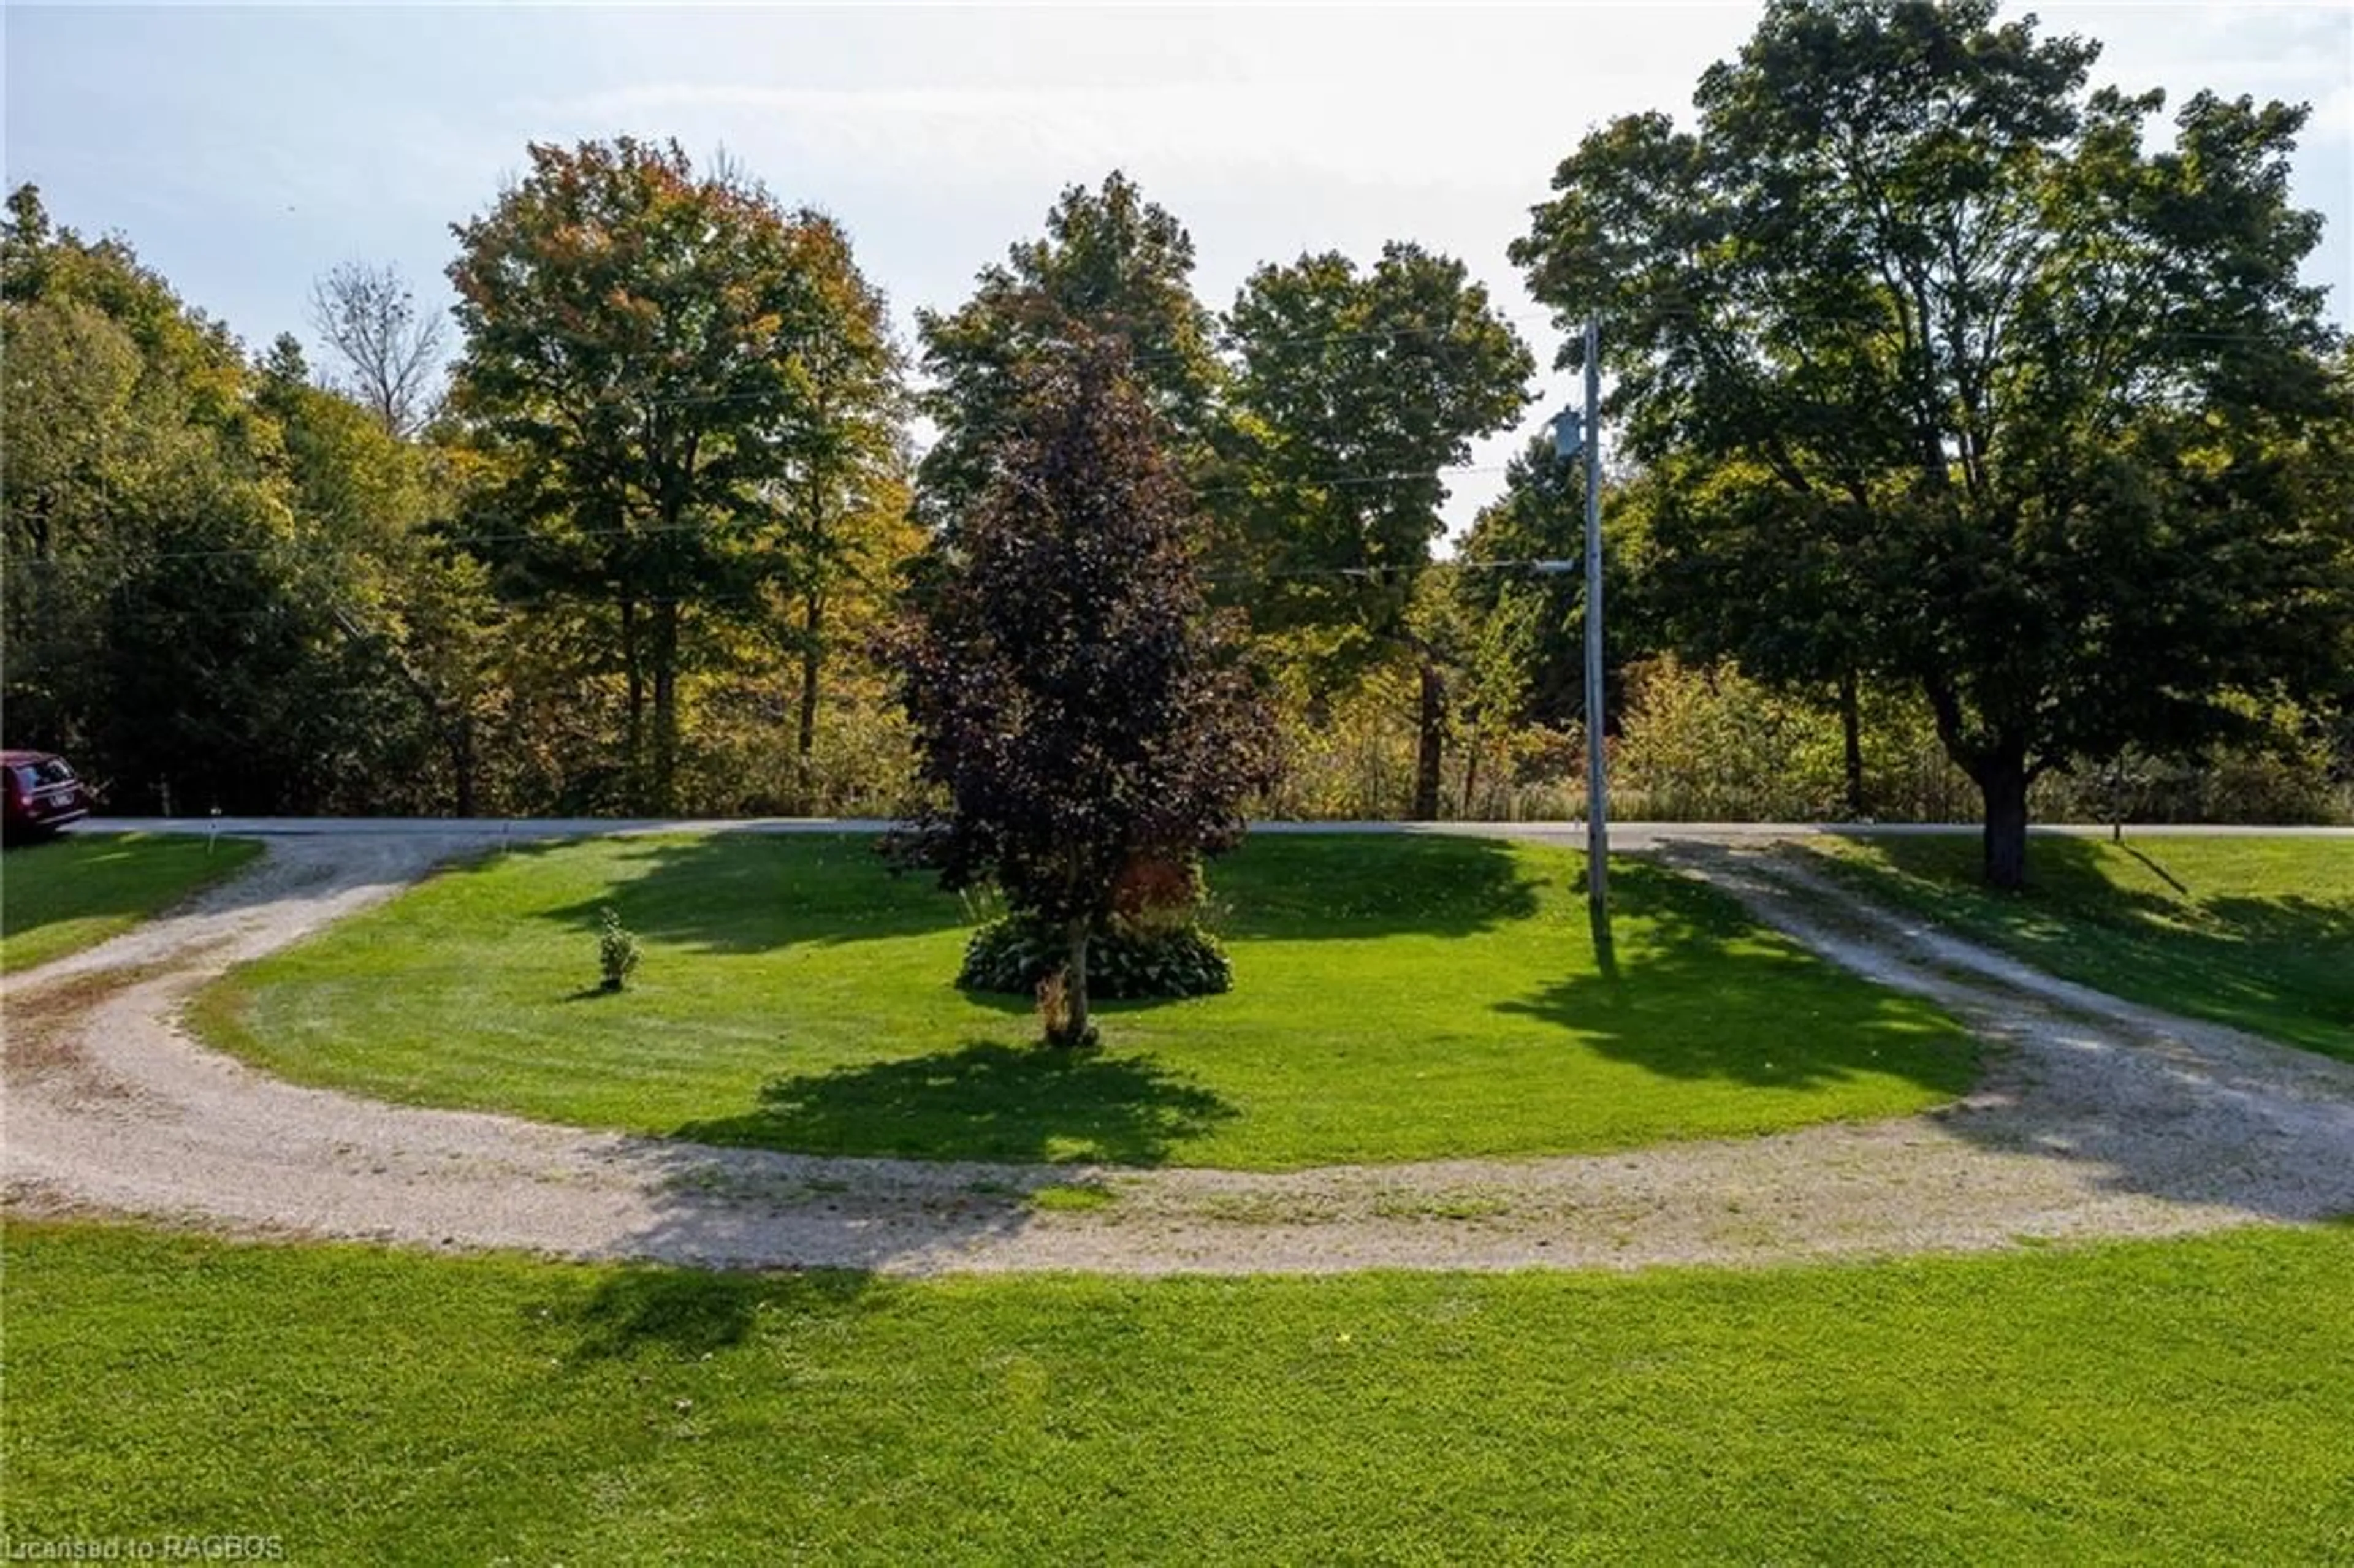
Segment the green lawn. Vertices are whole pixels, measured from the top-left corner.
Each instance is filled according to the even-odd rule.
[[[102,941],[239,869],[260,853],[260,844],[249,840],[223,839],[210,844],[197,836],[73,832],[40,844],[11,849],[0,860],[0,972],[27,969]]]
[[[219,1242],[112,1228],[14,1226],[6,1265],[5,1532],[11,1540],[222,1532],[277,1535],[292,1563],[817,1562],[2345,1562],[2353,1552],[2354,1230],[2261,1231],[2187,1242],[1771,1271],[1125,1282],[1076,1276],[908,1284],[848,1275],[730,1276]]]
[[[1961,1093],[1975,1074],[1975,1046],[1931,1006],[1864,985],[1755,926],[1726,898],[1649,864],[1616,867],[1616,970],[1598,967],[1582,901],[1582,859],[1564,850],[1446,836],[1261,837],[1213,873],[1238,981],[1232,994],[1174,1003],[1108,1005],[1105,1052],[1064,1061],[1038,1049],[1027,1000],[967,996],[951,986],[968,929],[960,906],[917,878],[891,879],[864,838],[711,836],[597,841],[525,851],[442,874],[392,904],[230,978],[198,1008],[207,1036],[272,1072],[396,1099],[508,1109],[537,1118],[810,1151],[1280,1169],[1338,1161],[1587,1150],[1909,1112]],[[646,941],[645,961],[628,992],[597,994],[595,920],[609,900]]]
[[[1996,894],[1978,882],[1979,849],[1976,837],[1819,840],[1830,853],[1822,864],[1869,895],[1916,911],[2061,976],[2149,1005],[2227,1023],[2344,1059],[2354,1060],[2354,839],[2174,837],[2134,834],[2121,845],[2077,838],[2036,837],[2030,847],[2031,888],[2022,895]]]

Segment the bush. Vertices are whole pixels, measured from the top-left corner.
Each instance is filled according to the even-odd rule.
[[[1232,988],[1232,966],[1217,939],[1197,924],[1161,925],[1120,920],[1095,936],[1089,946],[1087,971],[1089,995],[1108,999],[1175,998],[1221,993]],[[1015,915],[996,919],[978,929],[970,940],[957,983],[961,989],[1035,997],[1043,981],[1062,976],[1068,952],[1064,931],[1033,916]]]
[[[2329,783],[2327,758],[2289,746],[2219,747],[2204,758],[2159,759],[2137,752],[2072,773],[2055,773],[2041,779],[2031,802],[2039,819],[2066,821],[2164,823],[2236,822],[2264,824],[2328,824],[2344,820],[2345,805]]]
[[[1691,665],[1665,655],[1629,666],[1622,733],[1610,747],[1612,808],[1623,819],[1662,821],[1838,821],[1847,816],[1843,732],[1828,687],[1809,696],[1770,689],[1731,664]],[[1981,809],[1975,788],[1944,753],[1925,703],[1905,689],[1867,685],[1861,703],[1864,785],[1869,815],[1879,821],[1972,821]]]
[[[628,977],[640,963],[641,954],[637,939],[621,923],[616,910],[608,906],[602,910],[599,946],[603,991],[612,991],[622,989]]]

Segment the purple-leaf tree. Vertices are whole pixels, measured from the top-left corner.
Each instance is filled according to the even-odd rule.
[[[919,771],[944,800],[895,836],[889,848],[903,861],[931,867],[952,890],[993,881],[1013,907],[1068,934],[1063,1008],[1047,1011],[1047,1044],[1066,1047],[1093,1042],[1087,999],[1088,942],[1109,921],[1121,873],[1139,863],[1191,863],[1240,842],[1247,800],[1274,781],[1273,719],[1235,655],[1237,629],[1208,609],[1196,552],[1206,533],[1118,344],[1087,339],[1041,359],[1025,372],[1019,411],[985,486],[919,592],[896,652],[919,751]]]

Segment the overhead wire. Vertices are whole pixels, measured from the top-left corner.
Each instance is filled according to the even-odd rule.
[[[73,563],[89,565],[121,563],[140,565],[263,556],[330,558],[348,548],[338,541],[323,539],[314,541],[283,540],[248,546],[220,546],[182,550],[99,552],[74,556]],[[1342,489],[1384,484],[1443,482],[1447,477],[1507,471],[1511,464],[1466,462],[1426,471],[1398,471],[1288,477],[1278,482],[1287,488]],[[555,536],[558,542],[608,538],[656,538],[718,531],[730,524],[700,521],[667,524],[656,523],[567,529]],[[544,530],[512,529],[487,533],[452,534],[421,531],[416,536],[435,546],[522,544],[551,536]],[[1235,483],[1201,487],[1189,493],[1194,500],[1246,493],[1256,486]],[[17,558],[12,554],[5,563],[12,569],[27,567],[54,568],[67,564],[61,559]]]
[[[1511,464],[1458,463],[1428,471],[1399,471],[1288,477],[1277,482],[1284,486],[1329,489],[1445,482],[1448,477],[1506,471]],[[82,562],[127,561],[155,563],[278,554],[329,556],[341,548],[330,542],[310,546],[278,541],[270,544],[81,556]],[[1451,323],[1421,323],[1395,327],[1309,334],[1261,341],[1278,347],[1440,334],[1452,331]],[[700,522],[674,524],[657,524],[568,529],[567,538],[651,537],[704,532],[721,525]],[[632,410],[764,398],[768,393],[621,397],[613,401]],[[527,542],[543,536],[539,530],[504,530],[500,532],[433,535],[434,543],[458,546],[488,546]],[[2257,334],[2162,329],[2147,336],[2167,341],[2218,343],[2275,341]],[[1494,313],[1491,318],[1514,324],[1541,320],[1555,327],[1564,324],[1559,312]],[[1255,487],[1245,482],[1207,485],[1193,493],[1197,501],[1246,493]],[[1161,363],[1189,356],[1174,349],[1131,355],[1130,364]],[[1700,319],[1699,309],[1670,307],[1651,310],[1650,315]],[[57,563],[40,560],[11,560],[10,567],[50,567]],[[1235,347],[1241,340],[1220,334],[1221,346]],[[1822,312],[1798,319],[1833,320]]]
[[[1216,334],[1200,348],[1152,349],[1132,352],[1126,361],[1131,367],[1191,362],[1209,351],[1242,352],[1257,346],[1282,348],[1354,342],[1447,336],[1458,323],[1443,323],[1350,330],[1263,339],[1244,339],[1231,334]],[[631,409],[711,406],[770,399],[776,394],[767,391],[630,395],[612,401]],[[2175,343],[2274,343],[2275,338],[2246,331],[2163,327],[2138,334],[2146,341]],[[1584,319],[1557,311],[1490,312],[1488,319],[1516,327],[1537,323],[1563,332]],[[1852,317],[1828,312],[1773,311],[1775,321],[1852,325],[1864,324]],[[1714,314],[1695,306],[1649,306],[1641,313],[1647,318],[1699,321]],[[651,353],[620,358],[615,364],[622,368],[655,356]],[[1574,334],[1563,346],[1574,346]]]
[[[1342,567],[1225,569],[1200,574],[1199,581],[1207,586],[1320,580],[1374,581],[1430,571],[1469,574],[1522,571],[1538,575],[1562,575],[1574,563],[1556,557],[1469,559],[1455,556],[1434,556],[1424,559]],[[332,620],[348,608],[292,597],[265,604],[232,609],[212,609],[200,612],[205,623],[289,620],[306,612],[323,613]],[[771,603],[740,592],[700,595],[691,599],[641,595],[628,601],[650,608],[666,604],[763,611],[775,608]],[[99,610],[94,617],[109,626],[184,627],[192,617],[150,607],[130,611],[110,608]],[[573,595],[573,602],[591,606],[617,606],[624,601],[620,596],[589,598]],[[120,591],[120,584],[100,590],[109,596]],[[383,629],[363,628],[373,634]]]

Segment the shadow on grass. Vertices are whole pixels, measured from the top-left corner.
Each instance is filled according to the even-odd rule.
[[[1622,977],[1617,961],[1614,917],[1606,904],[1597,905],[1589,897],[1586,907],[1589,938],[1596,957],[1598,978],[1606,984],[1615,986]]]
[[[763,1273],[694,1270],[637,1265],[608,1275],[587,1297],[546,1309],[546,1318],[578,1336],[566,1359],[577,1363],[658,1351],[691,1360],[742,1343],[765,1314],[836,1319],[859,1310],[893,1287],[870,1272],[842,1269]]]
[[[2211,920],[2240,942],[2261,945],[2277,945],[2319,956],[2334,953],[2343,973],[2354,977],[2354,903],[2327,903],[2300,895],[2285,895],[2272,897],[2221,896],[2202,900],[2200,906]]]
[[[652,1209],[620,1250],[666,1259],[666,1266],[632,1267],[600,1282],[594,1291],[534,1309],[534,1316],[577,1338],[566,1358],[576,1363],[653,1351],[691,1357],[735,1344],[755,1331],[762,1314],[840,1315],[882,1298],[892,1287],[876,1273],[928,1268],[1037,1222],[1041,1193],[1058,1185],[1056,1165],[1079,1160],[1148,1165],[1163,1162],[1178,1145],[1235,1114],[1224,1099],[1143,1059],[1102,1054],[1062,1054],[977,1043],[952,1053],[775,1081],[744,1117],[689,1123],[673,1139],[634,1140],[616,1155],[644,1177]],[[749,1262],[782,1256],[822,1260],[824,1269],[790,1274],[742,1272]],[[837,1155],[933,1155],[911,1167],[877,1167]],[[721,1272],[680,1273],[677,1263]]]
[[[971,926],[973,917],[961,898],[939,891],[927,874],[890,874],[869,835],[714,835],[633,842],[618,853],[624,878],[596,895],[543,912],[543,918],[593,931],[610,906],[638,936],[723,955],[916,936]],[[1505,842],[1461,836],[1353,834],[1257,837],[1208,868],[1214,901],[1225,908],[1221,934],[1238,939],[1363,939],[1397,934],[1466,936],[1530,917],[1538,908],[1539,889]],[[510,854],[545,853],[555,846],[517,846]]]
[[[2177,878],[2158,861],[2136,846],[2120,844],[2124,851],[2167,884],[2177,895],[2186,897],[2190,896],[2190,889]]]
[[[1237,1110],[1221,1096],[1162,1067],[1153,1058],[1108,1053],[1068,1053],[975,1041],[951,1052],[841,1067],[829,1072],[777,1079],[763,1086],[757,1107],[738,1117],[695,1121],[676,1128],[673,1137],[703,1143],[792,1150],[816,1154],[894,1155],[1015,1162],[1099,1161],[1142,1167],[1164,1163],[1179,1147],[1234,1118]]]
[[[1965,1093],[1978,1075],[1976,1053],[1952,1034],[1930,1004],[1821,969],[1812,995],[1794,969],[1817,967],[1797,946],[1762,933],[1737,905],[1658,864],[1613,862],[1612,899],[1617,912],[1644,923],[1639,944],[1617,943],[1606,926],[1590,925],[1597,960],[1524,999],[1499,1004],[1498,1010],[1575,1033],[1583,1047],[1671,1079],[1727,1081],[1766,1089],[1805,1090],[1850,1079],[1861,1074],[1895,1075],[1947,1096]]]
[[[235,874],[258,861],[261,846],[256,840],[225,837],[214,842],[200,834],[118,833],[75,830],[37,842],[9,844],[0,875],[6,883],[5,905],[0,905],[0,934],[22,939],[47,927],[69,921],[144,916],[183,906],[228,911],[281,891]]]
[[[2318,899],[2298,892],[2274,895],[2206,895],[2149,851],[2127,845],[2125,852],[2177,893],[2115,885],[2104,869],[2116,864],[2114,848],[2087,839],[2037,836],[2031,846],[2029,887],[2014,894],[1991,890],[1978,882],[1975,845],[1927,839],[1868,840],[1868,860],[1794,848],[1789,852],[1810,869],[1865,895],[1927,916],[1966,937],[1989,943],[2048,971],[2142,1003],[2238,1027],[2354,1061],[2354,901]]]
[[[1235,853],[1213,864],[1208,874],[1214,898],[1230,906],[1221,932],[1238,939],[1362,939],[1395,935],[1468,936],[1532,917],[1539,908],[1540,883],[1526,872],[1513,844],[1500,839],[1454,835],[1392,834],[1285,835],[1254,836]]]
[[[919,936],[970,924],[963,901],[938,891],[927,875],[890,875],[869,833],[769,835],[717,832],[688,838],[631,841],[618,854],[627,878],[589,898],[544,912],[541,917],[593,931],[609,906],[641,938],[720,954],[770,951],[797,946]]]

